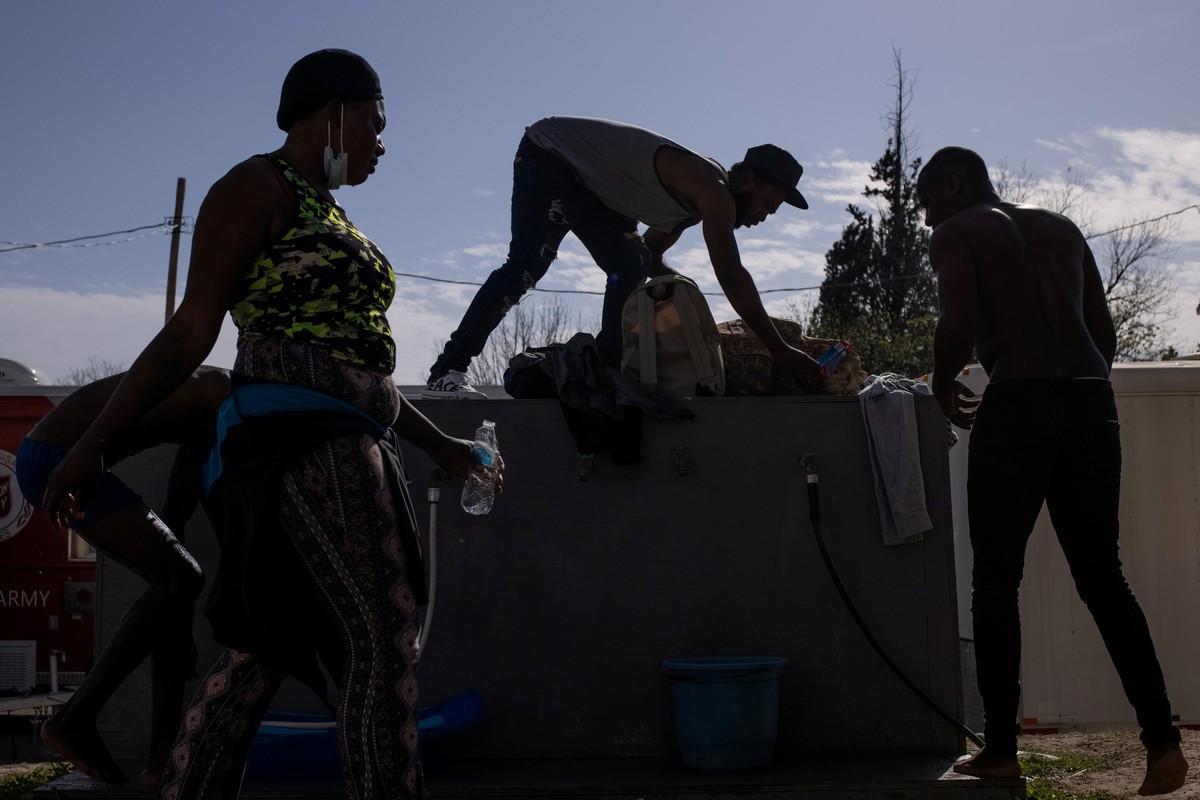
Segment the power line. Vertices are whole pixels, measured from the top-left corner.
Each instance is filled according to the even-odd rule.
[[[0,240],[0,244],[9,246],[0,249],[0,253],[12,252],[26,249],[92,247],[121,244],[171,232],[177,227],[173,219],[167,218],[161,223],[136,227],[129,229],[40,243],[20,242]],[[116,240],[99,242],[90,242],[90,240],[136,233],[153,229],[155,234],[145,234]],[[185,218],[180,221],[179,226],[182,232],[190,232],[190,218]]]
[[[821,284],[813,286],[784,288],[759,289],[758,294],[785,293],[796,293],[834,288],[849,288],[857,286],[876,285],[888,282],[916,280],[922,277],[917,274],[878,279],[873,281],[862,281],[833,284]],[[1200,214],[1200,204],[1193,204],[1172,212],[1109,230],[1105,232],[1088,235],[1084,238],[1088,240],[1102,237],[1185,213],[1190,210],[1195,210]],[[418,274],[397,272],[396,275],[420,280],[478,287],[482,283],[439,278]],[[604,295],[603,291],[568,289],[553,289],[534,287],[530,291],[547,293],[566,294],[580,294],[600,296]],[[701,292],[707,296],[723,296],[724,292]],[[1200,307],[1196,311],[1200,315]]]
[[[1085,239],[1089,240],[1106,236],[1122,231],[1127,230],[1158,221],[1174,216],[1182,214],[1189,210],[1196,210],[1200,214],[1200,204],[1193,204],[1172,212],[1165,213],[1157,217],[1147,219],[1132,223],[1101,233],[1085,236]]]
[[[450,279],[418,274],[392,271],[396,277],[405,277],[432,282],[479,287],[483,285],[478,282]],[[602,291],[579,290],[573,289],[546,289],[534,287],[530,290],[548,293],[586,294],[591,295],[604,295]]]
[[[144,238],[150,235],[159,235],[172,232],[176,226],[173,218],[165,218],[162,223],[124,230],[41,243],[16,242],[0,240],[0,244],[11,246],[0,249],[0,253],[47,247],[89,247],[119,244]],[[1102,233],[1090,234],[1084,238],[1088,240],[1099,238],[1195,210],[1200,214],[1200,204],[1192,204],[1181,209],[1112,229]],[[451,279],[413,273],[395,272],[395,276],[440,283],[479,287],[480,282]],[[534,287],[530,291],[559,294],[604,295],[603,291],[572,289],[553,289]],[[822,285],[800,287],[760,289],[759,294],[782,293],[797,293],[822,289]],[[155,229],[155,233],[118,240],[101,242],[88,242],[88,240],[136,233]],[[191,218],[182,218],[178,224],[182,232],[190,234]],[[840,284],[827,284],[823,288],[840,288],[861,285],[862,281]],[[898,276],[887,280],[911,280],[919,276]],[[722,296],[723,292],[703,292],[709,296]]]
[[[889,282],[912,280],[920,276],[897,276],[866,282],[862,281],[830,284],[824,284],[805,287],[758,289],[758,293],[763,294],[787,292],[801,292],[817,290],[824,288],[843,288],[864,285],[874,285]],[[478,287],[483,285],[477,282],[440,278],[424,275],[411,273],[393,272],[398,277],[405,277],[433,282]],[[579,294],[599,296],[603,296],[606,292],[593,290],[563,289],[556,289],[533,287],[529,291],[546,293],[569,294]],[[724,292],[701,292],[705,295],[718,297],[724,296]]]

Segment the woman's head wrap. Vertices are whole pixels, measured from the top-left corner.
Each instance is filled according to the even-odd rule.
[[[332,98],[345,103],[378,100],[383,98],[378,75],[366,60],[357,54],[341,49],[324,49],[303,57],[291,67],[283,83],[277,115],[277,126],[286,133],[299,120],[320,109]]]

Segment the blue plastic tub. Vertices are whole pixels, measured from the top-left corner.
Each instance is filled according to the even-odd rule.
[[[258,777],[280,777],[313,778],[341,775],[341,767],[338,742],[333,717],[327,714],[309,714],[276,710],[268,711],[253,741],[246,765],[246,775]]]
[[[778,726],[779,680],[787,659],[771,657],[706,657],[673,659],[662,662],[661,670],[670,680],[673,694],[677,737],[685,765],[695,768],[717,770],[735,770],[759,768],[769,765],[774,755]]]
[[[272,709],[268,711],[253,741],[246,767],[246,775],[258,777],[325,777],[341,775],[341,767],[338,740],[333,717],[328,714],[309,714]],[[419,742],[455,733],[473,726],[484,717],[486,710],[482,696],[475,689],[467,689],[437,704],[420,708],[418,724]]]

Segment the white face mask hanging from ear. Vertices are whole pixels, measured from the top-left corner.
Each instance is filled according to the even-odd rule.
[[[338,189],[347,182],[347,155],[344,151],[344,104],[340,112],[339,145],[339,152],[335,157],[331,145],[331,123],[327,123],[327,145],[324,151],[324,164],[327,187],[331,190]]]

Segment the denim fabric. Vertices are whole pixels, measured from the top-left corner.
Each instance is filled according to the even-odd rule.
[[[969,440],[968,510],[974,562],[972,607],[979,690],[984,704],[986,742],[992,752],[1015,754],[1020,683],[1021,639],[1018,596],[1027,542],[1044,501],[1080,597],[1091,612],[1142,729],[1142,741],[1149,746],[1180,739],[1173,725],[1163,676],[1144,614],[1124,577],[1118,551],[1121,450],[1117,412],[1110,382],[1098,380],[1038,380],[993,383],[987,387]]]
[[[472,359],[482,351],[489,336],[508,312],[546,273],[567,231],[573,232],[608,276],[602,311],[601,332],[595,337],[602,358],[616,366],[621,352],[621,312],[625,299],[649,273],[651,255],[637,231],[638,222],[606,207],[597,196],[581,184],[567,163],[524,138],[519,145],[514,165],[512,205],[511,240],[507,261],[489,276],[469,306],[457,330],[452,335],[431,371],[430,380],[438,379],[450,370],[466,371]]]
[[[18,486],[28,502],[36,508],[42,509],[42,503],[50,475],[69,451],[71,447],[44,444],[25,437],[19,447],[16,465]],[[131,504],[141,501],[141,496],[132,490],[111,472],[105,469],[101,474],[89,495],[82,518],[71,523],[71,528],[82,529],[110,513]]]

